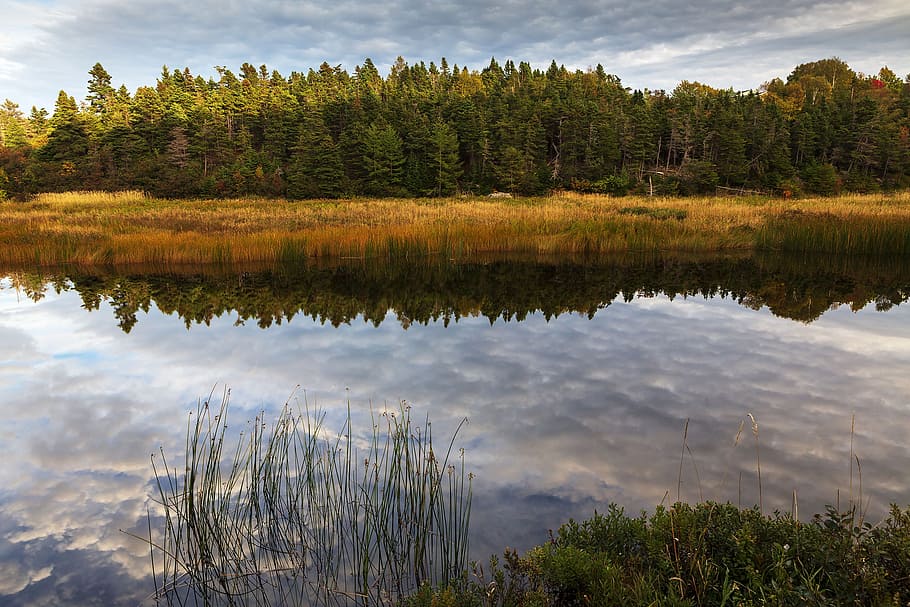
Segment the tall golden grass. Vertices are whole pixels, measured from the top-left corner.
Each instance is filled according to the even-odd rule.
[[[910,193],[848,196],[794,200],[723,197],[679,198],[612,197],[566,193],[534,198],[363,199],[291,201],[276,199],[185,200],[157,200],[136,191],[43,194],[27,202],[0,202],[0,263],[9,266],[51,265],[233,263],[288,261],[307,258],[444,256],[460,258],[480,254],[513,253],[546,254],[589,254],[623,252],[709,252],[764,249],[903,255],[910,252]]]

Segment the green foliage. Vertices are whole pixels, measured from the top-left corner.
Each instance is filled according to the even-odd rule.
[[[634,206],[632,207],[624,207],[618,210],[618,213],[625,215],[645,216],[660,220],[673,219],[681,221],[685,219],[688,214],[686,210],[669,208],[657,207]]]
[[[624,196],[629,193],[631,187],[631,183],[627,175],[623,174],[619,175],[611,175],[596,181],[591,185],[591,190],[595,192],[617,196]]]
[[[450,585],[441,589],[435,588],[428,584],[424,584],[417,592],[405,598],[399,602],[400,607],[484,607],[484,599],[467,584],[461,583],[456,585]]]
[[[7,99],[0,108],[0,147],[13,148],[21,148],[28,145],[28,134],[27,136],[28,123],[19,109],[19,106]]]
[[[831,193],[842,183],[854,192],[910,187],[910,113],[905,84],[884,66],[876,77],[862,77],[836,57],[798,66],[788,78],[765,83],[762,95],[717,89],[685,80],[672,91],[630,91],[604,69],[572,72],[553,62],[547,70],[535,70],[526,62],[492,63],[480,72],[407,62],[402,57],[384,78],[368,58],[350,74],[328,64],[286,76],[244,63],[239,74],[218,67],[218,77],[208,79],[165,67],[157,81],[132,92],[114,86],[112,77],[99,62],[89,70],[87,103],[80,106],[62,91],[52,118],[36,108],[27,119],[10,100],[0,110],[0,147],[27,150],[30,191],[142,189],[172,198],[186,195],[328,197],[341,193],[401,196],[445,195],[459,190],[516,192],[527,195],[571,187],[618,196],[631,190],[662,195],[712,193],[715,186],[780,189],[780,183],[801,174],[809,192]]]
[[[783,515],[762,516],[756,508],[742,510],[733,505],[706,502],[693,505],[679,503],[669,508],[658,507],[653,514],[628,517],[616,505],[580,523],[571,521],[561,527],[556,538],[522,556],[506,551],[504,570],[496,559],[490,562],[493,583],[474,587],[478,594],[487,587],[491,605],[514,606],[537,605],[773,605],[784,606],[823,605],[903,605],[910,599],[910,511],[894,506],[884,523],[875,527],[861,520],[854,508],[842,513],[832,508],[805,524]]]
[[[459,156],[459,144],[457,134],[453,128],[444,122],[439,122],[434,125],[430,135],[430,144],[428,160],[429,173],[434,177],[434,185],[431,194],[435,196],[445,196],[453,194],[459,186],[457,182],[462,173]]]
[[[802,170],[801,175],[804,186],[807,192],[824,196],[830,196],[836,194],[839,188],[839,182],[837,172],[834,166],[829,163],[823,163],[821,164],[812,164],[807,166]]]
[[[302,131],[293,152],[292,160],[288,173],[287,194],[289,198],[335,198],[341,193],[344,171],[341,154],[321,116],[314,115],[304,122]]]
[[[402,168],[405,162],[401,138],[391,125],[381,125],[374,122],[367,130],[365,136],[363,161],[367,177],[367,192],[378,195],[390,195],[401,194]]]
[[[713,194],[720,181],[718,173],[714,164],[709,161],[699,160],[687,161],[682,165],[680,173],[680,192],[683,194]]]

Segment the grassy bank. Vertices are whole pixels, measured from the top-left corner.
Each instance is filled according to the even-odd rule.
[[[434,255],[457,258],[489,253],[590,254],[635,251],[707,252],[768,249],[858,254],[910,254],[910,193],[787,200],[771,198],[616,198],[568,193],[542,198],[496,199],[485,198],[316,200],[295,202],[263,199],[225,200],[160,200],[136,192],[44,194],[26,203],[0,202],[0,263],[9,265],[247,263],[345,257],[377,257],[416,258]]]

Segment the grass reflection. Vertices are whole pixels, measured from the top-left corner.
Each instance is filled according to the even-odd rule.
[[[353,601],[360,604],[387,604],[415,592],[423,584],[445,586],[466,572],[472,477],[465,471],[463,451],[454,452],[454,435],[443,452],[435,452],[430,422],[414,424],[407,404],[375,416],[369,433],[357,435],[350,418],[337,434],[324,427],[324,415],[307,407],[297,412],[288,404],[273,425],[258,417],[233,445],[227,432],[227,392],[219,405],[208,400],[199,405],[188,426],[184,466],[171,468],[161,452],[161,463],[153,463],[158,481],[160,514],[150,515],[150,546],[158,599],[169,605],[198,604],[335,605]],[[163,528],[156,534],[152,522],[160,520]]]

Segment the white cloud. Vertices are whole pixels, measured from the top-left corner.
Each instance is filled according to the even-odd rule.
[[[4,94],[25,107],[35,104],[50,106],[61,87],[78,98],[84,95],[87,70],[98,60],[112,73],[115,84],[124,83],[131,89],[153,83],[163,64],[208,76],[216,64],[235,69],[242,63],[265,64],[284,73],[304,71],[325,61],[351,69],[369,55],[379,67],[388,67],[399,54],[412,62],[447,57],[449,62],[480,69],[493,57],[528,61],[544,69],[551,59],[581,70],[599,63],[636,87],[672,89],[681,79],[709,81],[716,87],[754,88],[772,76],[784,77],[799,63],[836,55],[868,73],[887,61],[900,75],[910,70],[906,29],[890,36],[890,28],[910,20],[910,9],[897,0],[815,2],[808,0],[732,4],[715,0],[686,3],[663,1],[647,3],[576,1],[560,3],[558,10],[543,1],[482,3],[472,0],[458,4],[404,0],[378,5],[357,0],[290,2],[214,2],[67,0],[39,4],[0,0],[0,9],[15,25],[1,42],[0,80]]]
[[[49,566],[36,570],[31,570],[18,563],[10,561],[0,561],[0,596],[17,594],[26,588],[31,584],[45,579],[51,575],[53,571],[53,567]]]

